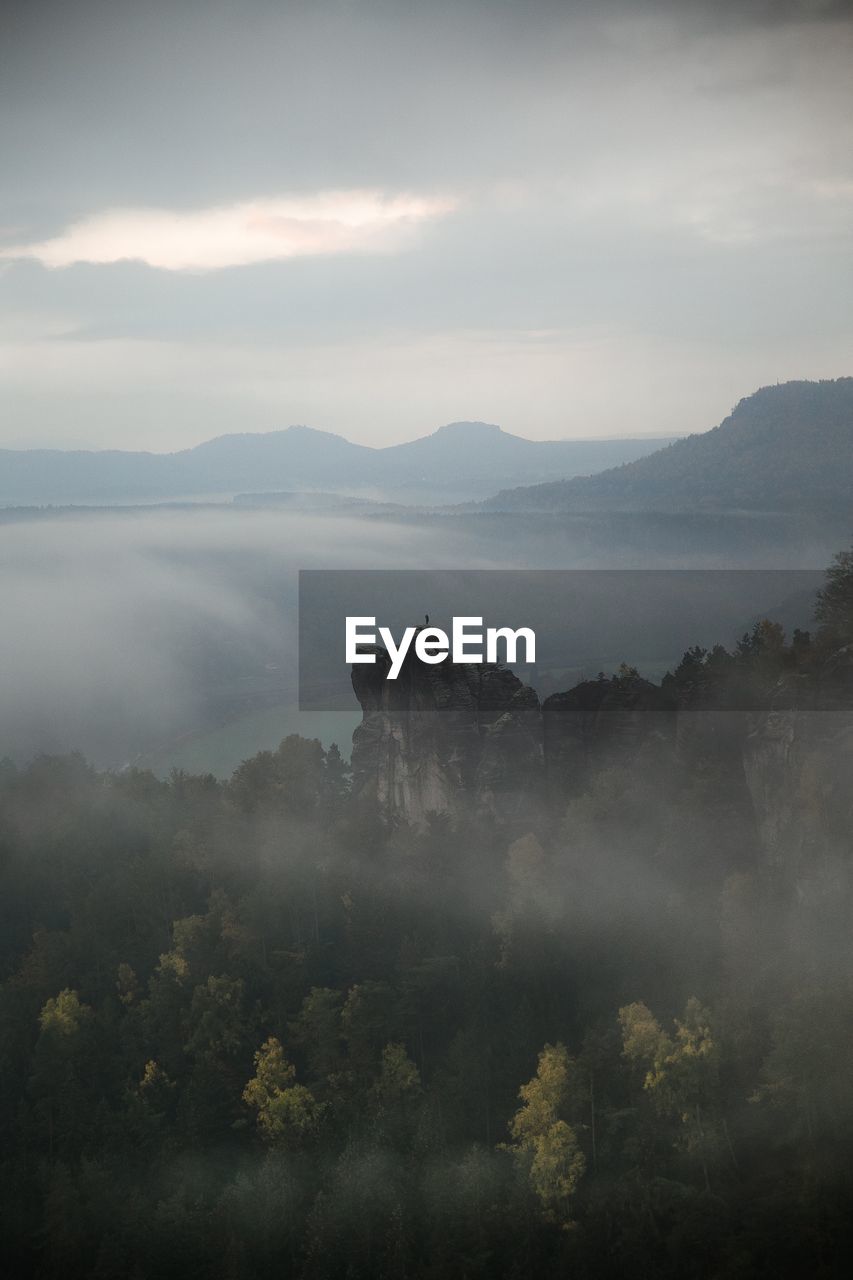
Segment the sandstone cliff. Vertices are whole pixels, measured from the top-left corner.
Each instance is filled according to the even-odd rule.
[[[486,812],[519,822],[540,810],[546,791],[580,789],[592,769],[614,765],[628,767],[640,762],[668,767],[675,742],[675,708],[670,697],[637,675],[582,684],[565,694],[552,695],[541,707],[536,693],[505,667],[486,664],[422,664],[411,652],[396,682],[385,679],[390,661],[382,648],[374,648],[376,665],[354,665],[351,678],[364,715],[353,737],[353,777],[355,793],[384,812],[421,826],[430,813]]]
[[[764,864],[795,891],[801,900],[831,893],[847,856],[853,812],[853,645],[834,653],[811,681],[781,681],[775,691],[775,706],[765,713],[751,716],[743,747],[743,766],[757,825]]]
[[[353,779],[356,794],[384,815],[423,827],[431,813],[491,815],[518,833],[537,829],[548,811],[559,817],[568,802],[608,769],[631,773],[650,805],[669,804],[668,835],[660,849],[662,859],[709,861],[720,876],[742,869],[769,878],[800,902],[826,900],[840,881],[853,821],[853,649],[839,650],[814,669],[787,674],[761,693],[766,705],[734,708],[718,688],[680,694],[641,679],[636,673],[587,682],[540,702],[535,693],[504,667],[443,663],[429,667],[410,655],[397,682],[386,681],[387,655],[377,648],[377,665],[354,667],[352,679],[364,715],[353,741]]]
[[[609,767],[631,767],[637,765],[671,768],[676,736],[676,705],[673,699],[658,687],[633,673],[621,676],[584,682],[568,691],[551,695],[543,704],[544,753],[550,790],[570,791],[585,783],[591,771]]]

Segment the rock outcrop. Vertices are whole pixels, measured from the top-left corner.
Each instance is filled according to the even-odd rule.
[[[584,682],[568,691],[551,695],[543,704],[544,753],[550,788],[572,789],[587,780],[591,768],[632,766],[640,760],[652,766],[656,761],[663,768],[671,762],[676,736],[676,703],[659,687],[632,673],[625,676]]]
[[[771,711],[752,716],[743,747],[743,763],[765,863],[804,900],[832,892],[835,881],[841,882],[841,865],[848,856],[850,827],[853,822],[853,645],[834,652],[814,678],[803,685],[791,680],[780,682]]]
[[[353,740],[353,778],[355,793],[386,816],[423,827],[432,813],[490,815],[522,832],[534,830],[553,802],[563,805],[605,769],[636,770],[642,786],[676,784],[715,809],[719,866],[765,871],[801,899],[825,896],[839,875],[853,817],[853,647],[838,652],[816,670],[789,674],[745,708],[728,704],[719,689],[679,697],[672,686],[661,688],[632,673],[583,683],[540,704],[535,692],[502,666],[444,663],[426,666],[411,653],[396,681],[387,681],[388,655],[376,648],[377,664],[353,667],[352,682],[364,714]]]
[[[390,663],[384,649],[375,648],[376,664],[353,667],[352,682],[363,711],[363,720],[353,736],[353,778],[356,794],[377,805],[382,813],[399,816],[416,825],[422,825],[431,813],[461,814],[486,811],[506,819],[535,803],[541,783],[543,756],[541,711],[537,695],[508,669],[492,664],[424,664],[410,653],[396,681],[385,679]]]
[[[488,664],[423,664],[411,652],[396,682],[385,679],[390,662],[384,649],[372,648],[377,663],[353,666],[352,681],[364,715],[353,737],[353,776],[355,793],[387,813],[421,826],[432,813],[488,812],[501,819],[523,818],[540,808],[546,790],[581,788],[592,768],[610,764],[628,767],[640,760],[665,763],[672,754],[675,732],[675,708],[669,696],[637,675],[585,683],[564,694],[552,695],[541,707],[536,693],[505,667]]]

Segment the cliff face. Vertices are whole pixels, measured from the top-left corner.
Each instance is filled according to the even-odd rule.
[[[676,736],[676,704],[660,688],[635,675],[611,680],[586,681],[566,692],[554,694],[545,700],[542,708],[546,769],[550,787],[568,790],[585,781],[591,770],[612,766],[630,766],[641,761],[651,766],[657,761],[663,767],[671,766]]]
[[[591,768],[660,759],[662,766],[671,758],[675,739],[675,707],[659,688],[636,677],[624,680],[587,682],[564,694],[553,695],[541,706],[535,692],[502,666],[444,663],[426,666],[410,654],[396,682],[385,679],[389,664],[385,651],[375,647],[376,665],[355,665],[352,682],[364,714],[353,738],[353,777],[356,794],[384,811],[421,826],[431,811],[458,816],[466,812],[488,812],[499,818],[520,820],[540,807],[546,790],[581,787]]]
[[[783,682],[776,693],[780,708],[752,717],[743,745],[743,764],[765,865],[777,872],[804,900],[831,892],[849,848],[849,834],[853,817],[853,646],[836,652],[805,691]]]
[[[543,756],[541,712],[537,695],[508,670],[494,665],[424,664],[410,654],[395,682],[385,678],[389,663],[384,650],[376,648],[376,665],[356,665],[351,678],[364,715],[354,735],[352,761],[355,792],[387,814],[395,814],[421,826],[431,812],[461,816],[467,811],[486,811],[507,819],[535,802],[541,781]]]
[[[432,812],[460,816],[487,813],[523,831],[533,829],[550,801],[562,806],[604,769],[634,770],[646,788],[680,779],[682,787],[703,789],[712,780],[719,866],[751,865],[788,885],[801,899],[831,893],[853,823],[853,648],[838,652],[815,679],[783,679],[773,691],[768,710],[727,710],[690,699],[682,706],[674,695],[632,674],[623,678],[585,682],[540,704],[535,692],[504,667],[483,665],[423,664],[410,655],[397,681],[387,681],[388,656],[378,648],[376,666],[354,666],[352,680],[364,717],[353,738],[353,779],[356,794],[385,814],[423,827]]]

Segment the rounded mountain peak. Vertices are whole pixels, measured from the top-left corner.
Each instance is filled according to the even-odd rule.
[[[472,438],[492,438],[497,434],[504,434],[502,428],[495,424],[476,421],[457,421],[440,426],[433,434],[441,437],[454,436]]]

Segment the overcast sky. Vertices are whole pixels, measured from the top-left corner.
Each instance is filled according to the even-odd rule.
[[[485,419],[532,438],[685,432],[710,428],[744,395],[771,381],[853,374],[853,11],[852,3],[569,3],[552,0],[316,0],[312,3],[124,0],[15,0],[5,6],[0,44],[2,199],[0,214],[0,445],[173,449],[228,431],[267,430],[302,422],[375,445],[411,438],[453,419]]]

